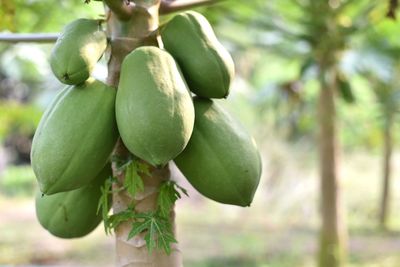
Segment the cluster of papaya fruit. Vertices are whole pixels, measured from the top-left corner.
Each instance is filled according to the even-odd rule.
[[[59,92],[42,117],[33,139],[31,154],[31,163],[41,191],[36,195],[36,212],[39,222],[53,235],[63,238],[72,238],[84,236],[92,231],[102,220],[102,215],[97,213],[98,202],[102,194],[101,187],[112,172],[109,158],[119,136],[115,117],[115,108],[116,90],[100,81],[90,77],[92,70],[107,48],[107,38],[105,33],[101,28],[99,21],[87,19],[78,19],[67,25],[55,45],[51,54],[50,65],[55,76],[63,83],[69,85]]]
[[[189,11],[178,14],[159,29],[164,49],[151,46],[139,47],[126,56],[122,63],[118,90],[90,77],[94,66],[104,53],[107,46],[107,37],[97,20],[79,19],[67,25],[52,51],[50,62],[53,73],[62,82],[69,85],[61,91],[43,115],[33,140],[31,156],[33,169],[41,190],[36,199],[36,211],[40,223],[54,235],[66,238],[83,236],[91,231],[102,221],[96,213],[98,200],[101,194],[101,184],[111,175],[110,156],[119,136],[131,153],[156,167],[163,167],[172,159],[190,183],[203,195],[218,202],[242,206],[250,206],[261,175],[261,161],[255,142],[239,122],[232,117],[212,98],[227,98],[234,73],[234,65],[230,55],[217,39],[208,21],[199,13]]]

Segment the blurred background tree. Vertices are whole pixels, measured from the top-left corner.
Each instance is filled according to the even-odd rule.
[[[382,33],[390,29],[394,34],[397,29],[393,29],[393,25],[386,22],[375,26],[365,37],[365,42],[359,52],[359,67],[360,71],[367,79],[376,97],[379,111],[377,115],[383,140],[382,155],[382,177],[381,194],[379,208],[379,224],[382,229],[387,229],[388,219],[389,215],[392,168],[392,163],[394,140],[394,127],[400,111],[400,94],[399,81],[400,67],[399,63],[400,57],[400,43],[395,39],[389,39]],[[366,59],[373,57],[385,64],[370,64]]]

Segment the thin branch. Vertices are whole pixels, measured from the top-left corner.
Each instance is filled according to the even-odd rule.
[[[201,6],[211,5],[214,4],[224,1],[225,0],[162,0],[159,12],[163,15],[179,11],[185,10],[196,7]]]
[[[58,33],[39,33],[25,34],[5,33],[0,33],[0,42],[13,43],[28,43],[32,42],[37,43],[52,43],[56,41],[59,35]]]
[[[130,0],[104,0],[104,3],[109,7],[112,12],[116,14],[117,17],[121,20],[129,20],[133,12],[135,5],[134,3],[129,1]]]

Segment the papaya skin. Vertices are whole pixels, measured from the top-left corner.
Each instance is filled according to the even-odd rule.
[[[162,166],[179,154],[184,148],[188,142],[193,129],[194,119],[194,108],[188,88],[173,58],[166,52],[156,47],[147,46],[136,49],[127,56],[122,63],[121,74],[116,102],[116,115],[119,132],[125,145],[133,154],[155,166]]]
[[[35,133],[32,144],[31,157],[32,166],[42,192],[47,195],[75,189],[87,185],[99,173],[106,163],[118,138],[118,132],[115,119],[115,102],[116,90],[97,80],[90,79],[84,84],[66,87],[57,95],[55,99],[45,112]]]
[[[211,26],[205,17],[199,13],[192,11],[187,11],[177,15],[170,20],[161,31],[162,40],[165,48],[175,59],[180,66],[191,91],[199,96],[207,98],[226,98],[229,93],[230,84],[234,77],[234,63],[229,53],[218,40]]]
[[[107,38],[105,33],[100,28],[98,20],[84,19],[77,19],[66,26],[55,44],[50,57],[50,66],[55,76],[64,84],[74,85],[82,83],[88,79],[95,65],[103,54],[107,46]]]
[[[59,193],[49,196],[44,195],[40,192],[37,192],[35,204],[37,217],[41,225],[53,235],[62,238],[76,238],[84,236],[90,233],[99,225],[102,220],[102,215],[97,213],[97,208],[99,200],[101,196],[101,186],[104,185],[105,180],[112,175],[111,164],[108,163],[94,180],[88,185],[75,190]],[[111,207],[111,196],[108,200]]]
[[[185,149],[174,161],[179,169],[187,179],[194,187],[199,192],[206,197],[221,203],[242,206],[250,206],[259,183],[262,168],[260,155],[254,141],[239,122],[229,115],[221,106],[209,99],[194,98],[195,114],[195,126],[189,143]]]

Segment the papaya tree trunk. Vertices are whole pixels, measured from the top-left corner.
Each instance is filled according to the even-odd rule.
[[[392,118],[388,117],[385,122],[383,134],[384,147],[383,148],[383,178],[382,191],[380,208],[379,219],[379,223],[381,228],[386,229],[387,225],[387,220],[389,212],[390,185],[391,168],[392,146]]]
[[[120,71],[122,61],[127,54],[134,49],[140,46],[147,45],[157,45],[157,37],[155,33],[158,27],[158,12],[160,4],[160,0],[137,0],[132,2],[135,6],[131,15],[128,19],[120,20],[120,15],[108,10],[108,19],[107,24],[109,36],[111,37],[111,49],[109,57],[107,83],[116,87],[119,81]],[[128,221],[120,225],[115,229],[116,247],[116,266],[121,267],[178,267],[182,266],[182,258],[177,244],[171,244],[172,252],[169,256],[162,250],[155,250],[150,254],[147,249],[143,233],[137,236],[128,240],[128,235],[131,229],[132,221]],[[127,208],[134,202],[136,212],[152,211],[156,209],[156,200],[161,182],[170,179],[169,166],[162,168],[149,167],[151,175],[142,177],[144,184],[144,191],[136,195],[133,199],[125,190],[119,191],[118,185],[114,184],[114,189],[117,189],[113,196],[113,212],[117,213]],[[114,156],[121,158],[128,158],[129,153],[121,140],[119,140],[114,151]],[[119,172],[115,166],[113,166],[113,174],[119,181],[123,181],[124,177],[124,173]],[[174,212],[171,212],[171,222],[175,231]]]
[[[326,81],[324,77],[321,81],[321,86],[319,98],[318,121],[320,130],[319,133],[319,147],[320,153],[319,157],[320,164],[321,194],[322,226],[320,232],[320,240],[319,263],[319,267],[338,267],[343,265],[345,254],[346,233],[341,203],[340,185],[337,170],[337,165],[338,161],[337,154],[336,115],[334,97],[334,92],[336,84],[334,81]]]

